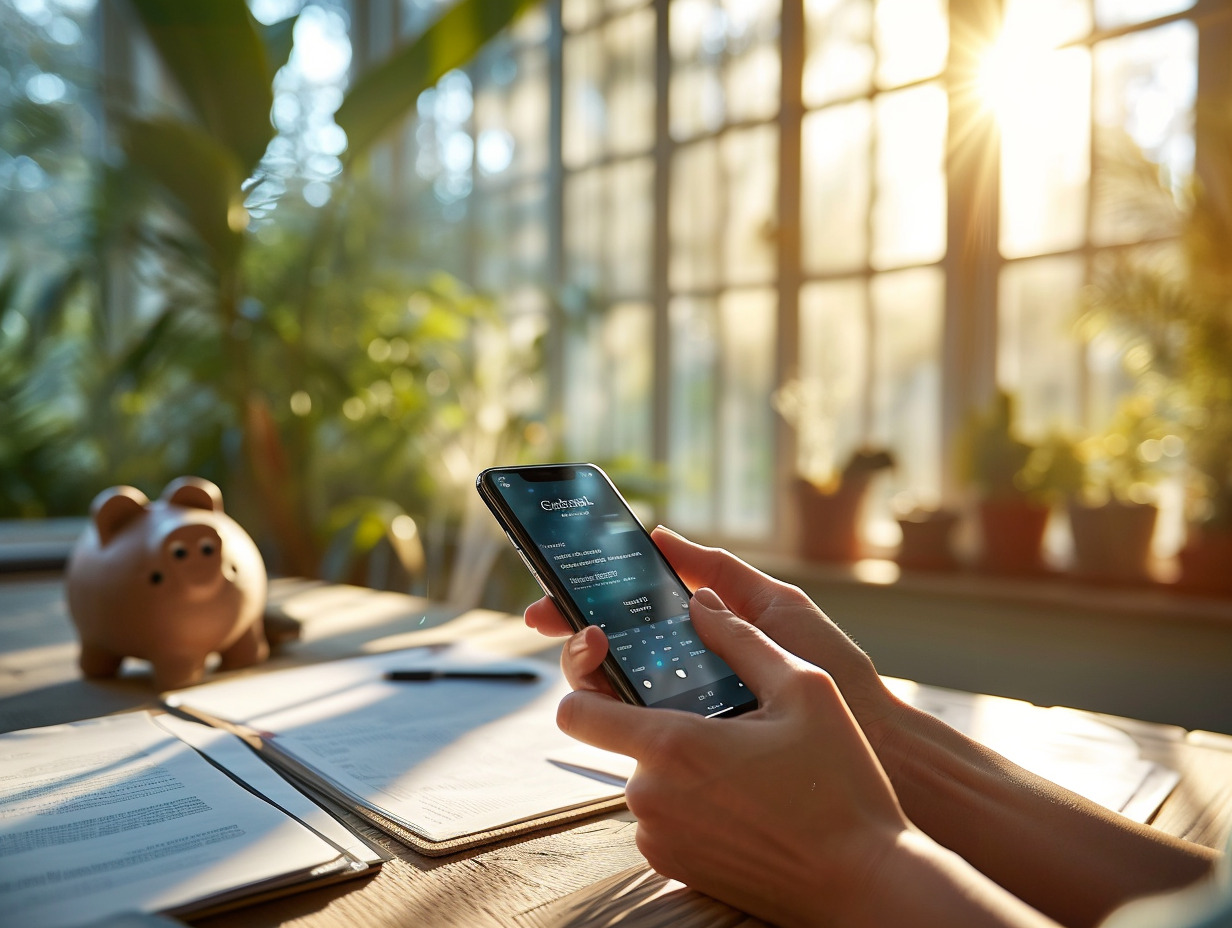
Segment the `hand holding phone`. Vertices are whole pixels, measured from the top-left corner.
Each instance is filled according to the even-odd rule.
[[[699,640],[689,616],[690,593],[602,470],[591,464],[555,464],[488,469],[478,476],[477,489],[541,586],[576,631],[593,624],[605,631],[610,649],[603,668],[615,691],[629,704],[682,709],[706,716],[733,716],[757,708],[756,697],[728,666]]]

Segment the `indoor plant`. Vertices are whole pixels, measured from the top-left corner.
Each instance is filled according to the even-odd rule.
[[[1083,440],[1077,448],[1084,467],[1084,485],[1081,493],[1068,497],[1067,508],[1074,545],[1073,573],[1084,579],[1117,582],[1141,582],[1150,580],[1151,545],[1159,511],[1154,502],[1154,485],[1163,474],[1165,462],[1180,452],[1181,440],[1169,430],[1166,421],[1156,414],[1155,403],[1150,397],[1138,395],[1123,401],[1106,433]]]
[[[1077,489],[1081,486],[1081,469],[1071,442],[1058,434],[1037,445],[1021,440],[1015,425],[1015,398],[1007,391],[998,391],[991,405],[982,412],[972,412],[959,438],[957,457],[960,480],[975,491],[980,541],[979,567],[992,573],[1031,574],[1043,571],[1042,543],[1054,502]]]
[[[29,286],[0,285],[3,321],[67,318],[56,330],[56,344],[34,357],[53,374],[67,370],[56,385],[61,405],[73,393],[71,428],[44,414],[1,452],[33,473],[67,460],[88,499],[100,484],[159,485],[178,473],[200,473],[222,484],[278,570],[305,574],[348,569],[355,553],[411,509],[428,535],[443,521],[453,533],[464,516],[456,474],[446,488],[442,462],[496,447],[479,393],[509,395],[505,386],[486,386],[497,367],[482,355],[480,327],[497,322],[494,308],[445,275],[407,272],[414,249],[394,250],[418,224],[392,209],[388,190],[378,203],[366,182],[365,154],[443,73],[461,64],[530,4],[528,0],[464,0],[352,84],[335,119],[347,134],[343,168],[326,207],[310,209],[276,193],[286,182],[275,164],[271,115],[274,77],[291,53],[294,18],[262,27],[242,0],[189,4],[160,0],[135,0],[113,11],[139,23],[169,91],[161,101],[105,100],[116,144],[106,163],[91,165],[95,197],[74,218],[84,240],[62,267],[31,262]],[[30,383],[4,352],[0,360],[0,389],[15,416],[37,406],[8,389],[10,370]],[[142,312],[115,305],[118,279],[139,281]],[[400,362],[371,353],[379,341],[410,343]],[[393,331],[372,331],[396,315]],[[500,418],[515,433],[514,416]]]
[[[1121,254],[1104,264],[1087,293],[1086,306],[1088,327],[1120,340],[1127,365],[1139,379],[1147,379],[1168,402],[1177,435],[1184,441],[1184,455],[1188,470],[1188,540],[1179,555],[1181,587],[1200,592],[1232,595],[1232,414],[1232,155],[1232,120],[1225,115],[1207,113],[1202,145],[1197,154],[1198,170],[1181,205],[1156,170],[1129,171],[1150,209],[1142,210],[1152,236],[1176,236],[1175,246]]]
[[[871,482],[876,473],[894,466],[893,457],[886,449],[858,446],[840,466],[838,430],[839,409],[848,398],[837,382],[824,382],[818,379],[793,379],[779,388],[772,398],[774,407],[795,430],[797,445],[797,476],[794,489],[797,505],[798,550],[804,558],[826,561],[854,561],[861,555],[861,529],[865,502]]]

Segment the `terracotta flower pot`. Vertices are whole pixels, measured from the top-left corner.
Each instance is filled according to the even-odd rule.
[[[1151,580],[1148,567],[1151,542],[1158,514],[1157,507],[1147,504],[1128,503],[1114,500],[1099,506],[1089,506],[1072,499],[1067,507],[1074,544],[1074,573],[1084,579],[1111,582],[1141,583]]]
[[[834,493],[825,493],[807,480],[798,480],[796,490],[800,522],[799,552],[803,558],[824,561],[854,561],[860,556],[859,527],[869,480],[866,476],[860,475],[842,481],[840,486]]]
[[[921,510],[897,520],[902,532],[902,540],[895,560],[904,568],[931,570],[953,570],[959,565],[952,549],[951,536],[959,521],[959,515],[953,510]]]
[[[1190,528],[1189,538],[1186,545],[1179,553],[1181,572],[1178,587],[1184,591],[1217,596],[1232,596],[1232,530],[1226,529],[1218,530],[1196,526]]]
[[[1051,511],[1049,507],[1026,499],[1014,498],[982,499],[978,505],[978,517],[981,539],[980,568],[992,573],[1005,574],[1037,574],[1044,571],[1042,556],[1042,542]]]

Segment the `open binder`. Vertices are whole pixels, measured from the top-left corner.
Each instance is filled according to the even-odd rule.
[[[566,688],[556,667],[528,659],[503,660],[462,645],[445,648],[419,648],[271,672],[164,694],[168,707],[237,733],[300,785],[366,820],[403,843],[428,856],[443,855],[582,818],[623,805],[623,782],[632,769],[632,760],[577,744],[555,727],[555,709]],[[440,679],[417,682],[390,682],[384,675],[393,670],[476,668],[522,674],[524,679]]]

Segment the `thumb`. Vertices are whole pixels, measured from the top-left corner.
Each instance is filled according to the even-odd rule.
[[[798,659],[778,646],[755,626],[735,615],[712,589],[702,587],[695,592],[690,604],[690,613],[695,627],[704,644],[724,661],[753,691],[763,703],[776,691],[790,669],[798,664]]]

